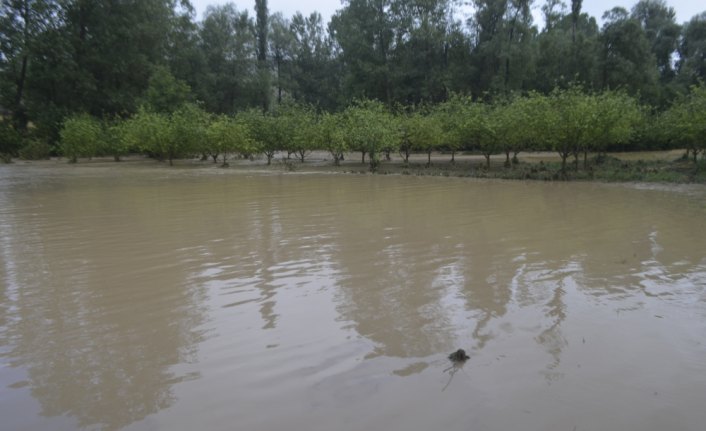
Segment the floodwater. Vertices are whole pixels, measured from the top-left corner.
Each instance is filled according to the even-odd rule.
[[[238,173],[233,170],[132,166],[125,164],[115,167],[71,166],[0,166],[0,424],[1,430],[241,430],[246,431],[415,430],[568,430],[703,431],[706,418],[706,187],[666,186],[501,182],[425,177],[265,173]],[[463,347],[471,357],[463,366],[453,367],[446,355]]]

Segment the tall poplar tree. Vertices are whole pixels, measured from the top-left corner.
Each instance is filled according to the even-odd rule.
[[[270,78],[269,69],[267,61],[268,47],[269,13],[268,11],[267,0],[255,0],[256,22],[258,71],[262,106],[263,112],[269,109]]]
[[[16,127],[22,131],[26,128],[28,120],[27,104],[25,102],[30,72],[34,62],[38,60],[37,46],[43,33],[52,27],[59,25],[59,20],[56,13],[58,6],[57,2],[52,0],[3,0],[0,7],[0,105],[11,111]]]

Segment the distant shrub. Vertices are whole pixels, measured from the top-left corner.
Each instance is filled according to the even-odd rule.
[[[24,160],[44,160],[49,158],[51,154],[52,148],[50,145],[45,142],[35,139],[29,139],[25,144],[19,151],[19,157]]]
[[[13,156],[16,156],[21,144],[21,136],[12,126],[8,121],[0,121],[0,160],[5,163],[10,163]]]
[[[92,157],[102,145],[103,133],[100,122],[86,114],[81,114],[66,119],[60,133],[61,143],[61,153],[68,158],[70,163],[75,163],[79,157]]]

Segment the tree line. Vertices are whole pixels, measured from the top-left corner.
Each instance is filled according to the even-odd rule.
[[[415,124],[427,120],[428,148],[455,145],[450,105],[466,105],[468,118],[483,118],[476,123],[500,124],[510,112],[537,108],[531,104],[556,100],[559,94],[571,94],[601,106],[618,97],[638,104],[643,115],[686,117],[692,111],[676,112],[693,102],[692,91],[706,76],[706,12],[680,25],[673,9],[663,0],[639,0],[630,11],[617,7],[607,11],[599,28],[597,19],[582,11],[582,0],[545,0],[541,7],[545,22],[540,30],[531,15],[532,0],[473,0],[470,7],[453,0],[346,0],[327,25],[319,14],[286,16],[268,11],[267,0],[255,0],[254,14],[232,3],[209,7],[199,22],[189,0],[1,0],[0,13],[0,154],[56,152],[67,127],[77,119],[93,118],[105,130],[108,124],[130,124],[148,118],[177,126],[178,115],[210,119],[219,118],[223,133],[251,133],[255,123],[238,119],[254,117],[253,108],[269,121],[288,117],[281,112],[300,111],[311,114],[309,122],[337,124],[356,115],[386,115]],[[654,132],[649,120],[628,142],[665,147],[687,138]],[[555,145],[530,135],[520,137],[477,132],[472,145],[495,139],[507,147],[512,139],[547,147]],[[443,139],[428,132],[437,127],[449,132]],[[280,150],[288,147],[293,135],[279,142]],[[377,111],[355,111],[375,104]],[[168,158],[172,150],[155,152]],[[470,146],[468,137],[458,148]]]
[[[520,97],[500,99],[490,103],[456,95],[439,104],[388,108],[381,101],[357,100],[342,111],[333,113],[319,110],[310,105],[286,102],[267,112],[255,107],[232,115],[208,113],[199,105],[187,102],[170,112],[141,107],[136,114],[126,119],[101,120],[84,113],[66,118],[60,133],[60,152],[74,163],[80,157],[113,156],[117,162],[127,153],[143,153],[172,164],[174,159],[199,157],[227,167],[229,157],[251,158],[259,154],[270,164],[277,154],[304,162],[312,151],[326,151],[335,166],[354,152],[360,153],[362,163],[368,163],[371,171],[376,171],[381,163],[396,153],[407,164],[412,153],[425,153],[430,166],[432,152],[446,152],[453,164],[458,151],[472,151],[485,156],[485,169],[490,168],[491,156],[501,154],[505,156],[505,167],[513,168],[521,151],[554,151],[561,157],[561,169],[564,173],[572,162],[574,169],[589,168],[589,153],[600,155],[630,146],[631,142],[656,140],[670,148],[685,148],[695,163],[706,150],[706,86],[698,86],[663,113],[654,115],[625,91],[588,92],[579,86],[572,86],[567,89],[555,89],[547,95],[536,92]]]

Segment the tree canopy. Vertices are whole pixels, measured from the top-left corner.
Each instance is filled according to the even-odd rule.
[[[674,11],[665,0],[638,0],[630,10],[617,7],[606,11],[600,27],[596,18],[583,11],[581,0],[475,0],[467,3],[448,0],[346,0],[327,24],[320,14],[286,16],[269,8],[267,0],[209,6],[200,20],[188,0],[3,0],[0,4],[0,105],[7,136],[37,139],[57,147],[65,120],[86,114],[99,121],[159,114],[169,118],[185,104],[195,103],[208,114],[231,116],[254,109],[262,110],[264,122],[277,118],[287,120],[292,103],[320,113],[362,115],[360,100],[379,102],[388,114],[399,107],[440,106],[459,96],[469,98],[468,113],[477,111],[471,104],[484,101],[494,105],[486,108],[483,133],[476,127],[474,138],[491,147],[492,136],[500,136],[507,154],[509,142],[529,141],[509,134],[496,135],[503,125],[520,121],[512,111],[530,94],[552,97],[555,91],[579,88],[586,94],[623,94],[659,113],[684,100],[706,76],[706,11],[679,25]],[[452,149],[471,139],[448,122],[414,114],[403,128],[420,121],[451,130],[433,147]],[[273,142],[260,123],[250,126],[250,131],[259,130],[259,143]],[[531,10],[539,5],[545,22],[535,22]],[[327,124],[345,123],[344,119],[326,117]],[[329,135],[327,147],[341,140]]]

